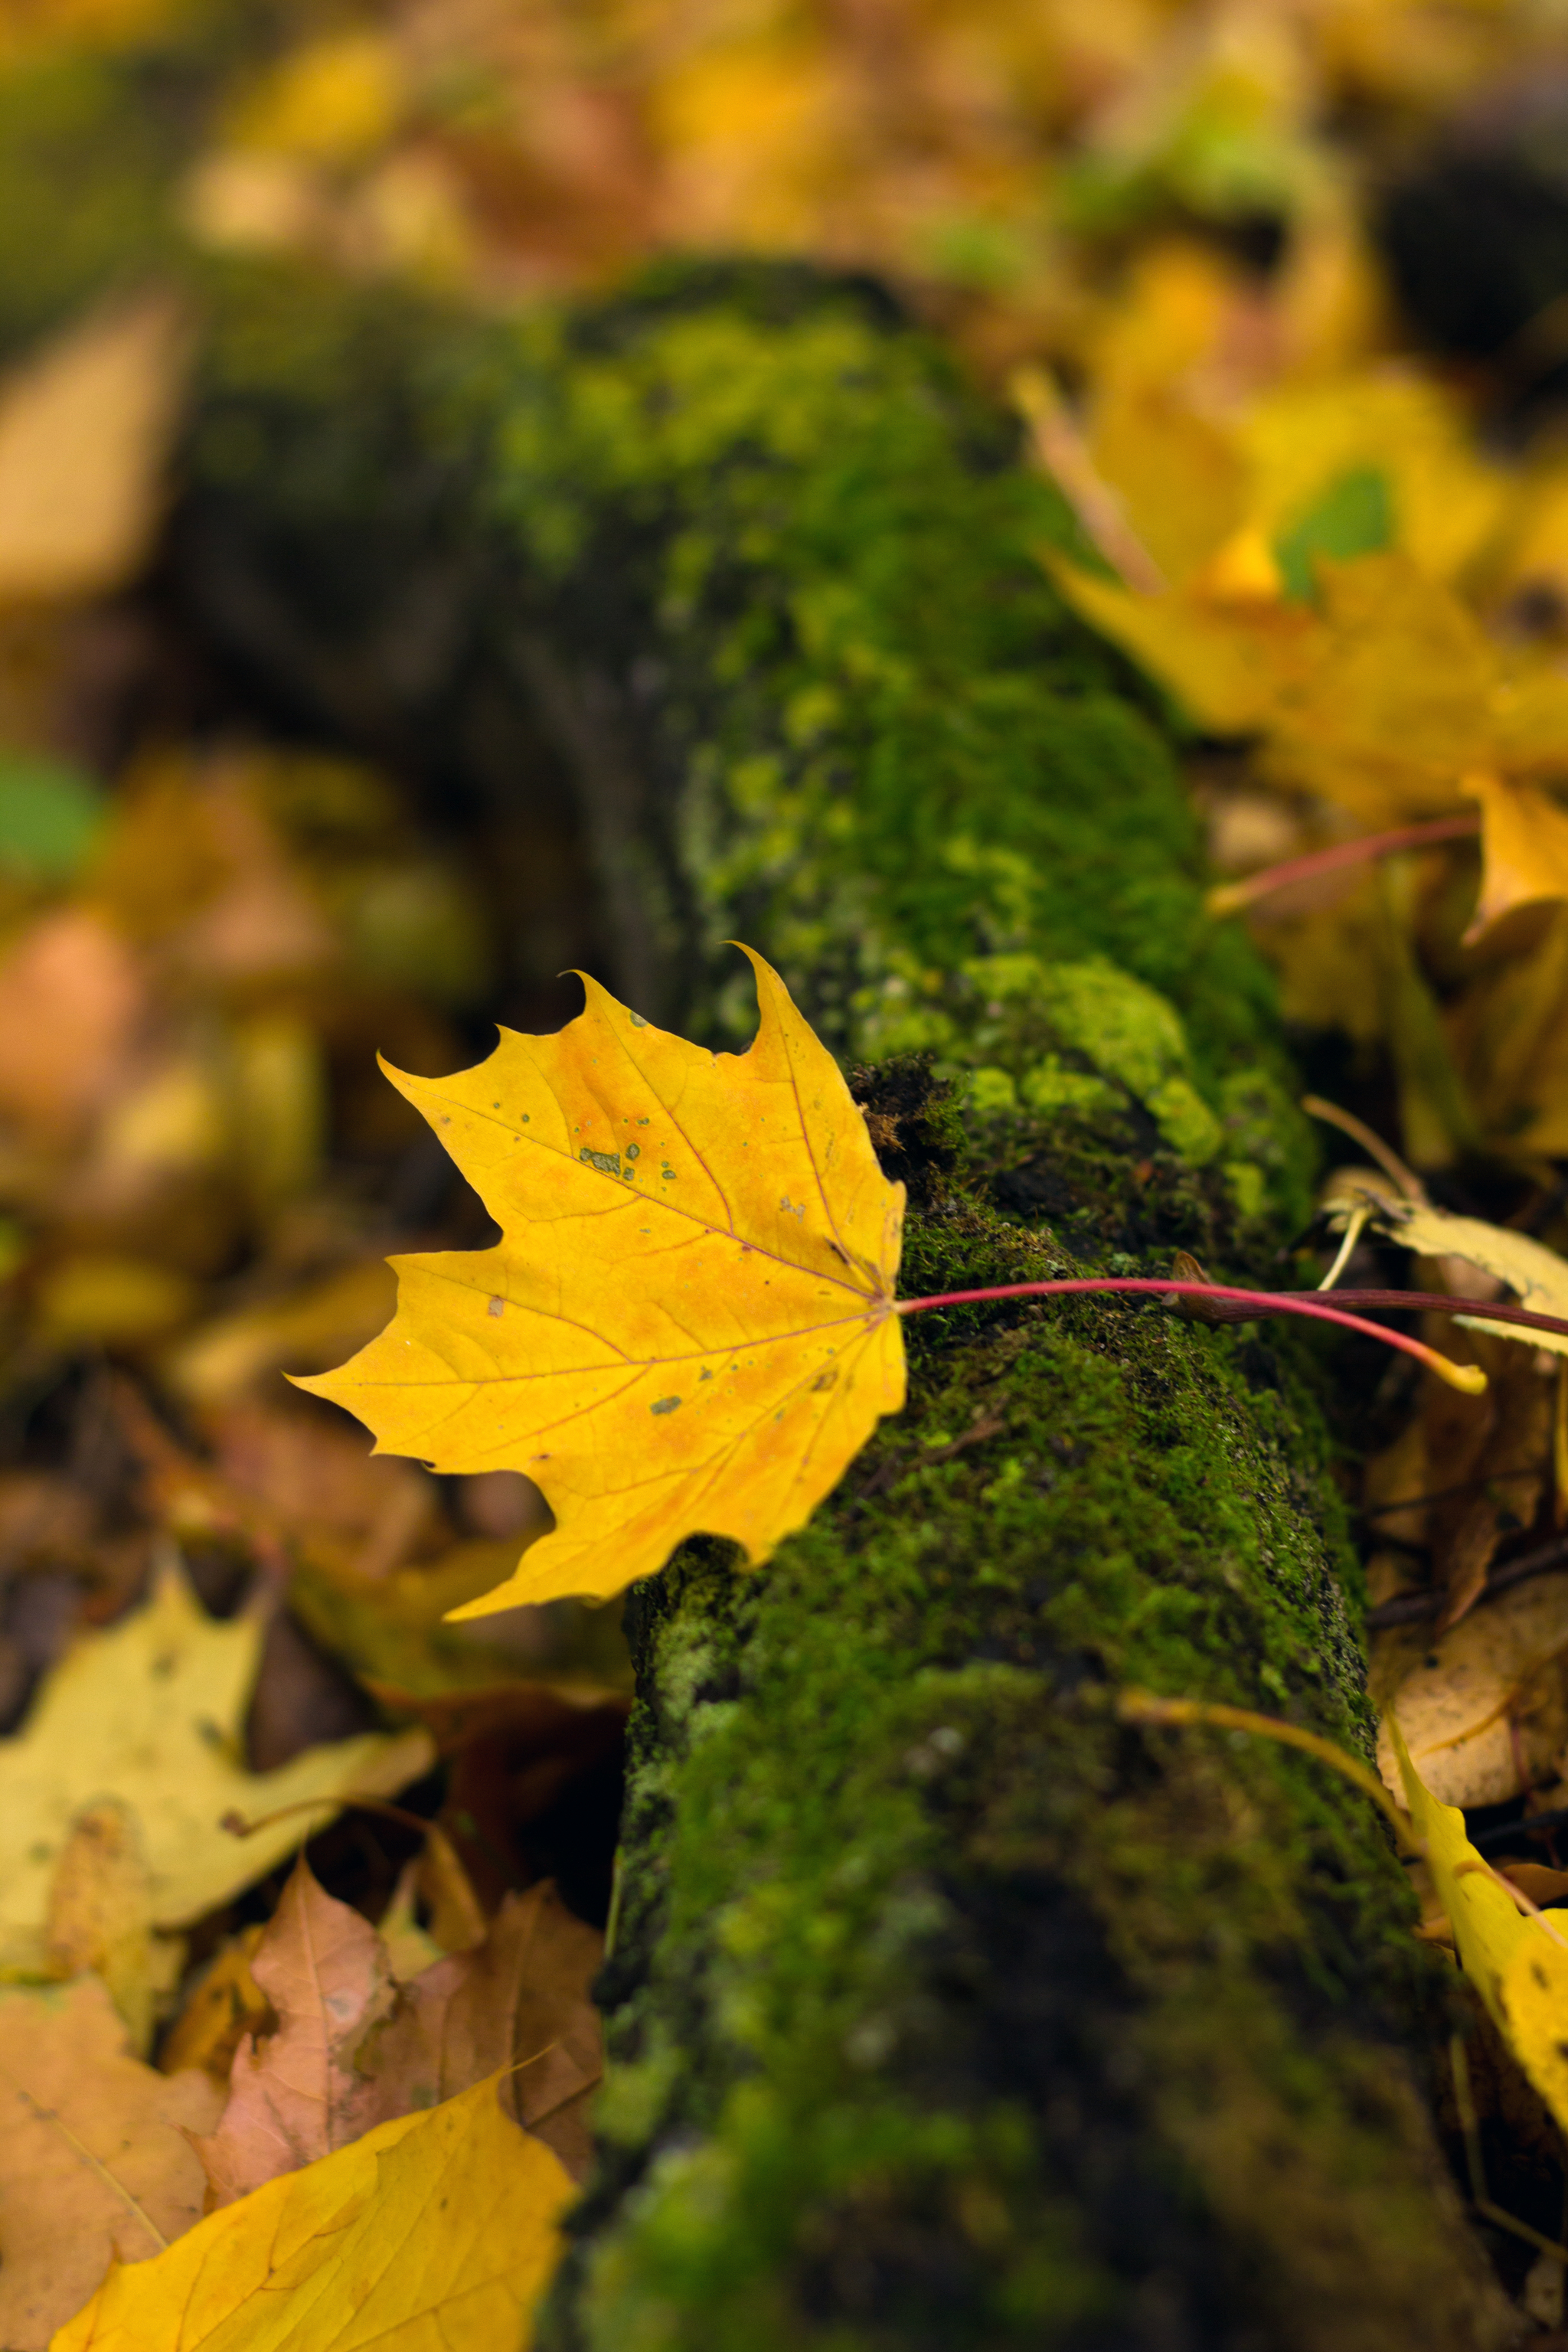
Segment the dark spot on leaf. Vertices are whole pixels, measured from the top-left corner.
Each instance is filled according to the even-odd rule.
[[[682,1401],[679,1396],[670,1396],[653,1402],[649,1411],[656,1415],[667,1414],[679,1407]]]

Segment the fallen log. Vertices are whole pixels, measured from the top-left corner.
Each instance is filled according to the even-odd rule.
[[[910,1322],[911,1393],[806,1530],[754,1574],[700,1540],[630,1598],[638,1688],[611,1956],[601,1981],[611,2055],[597,2164],[541,2337],[562,2352],[1041,2347],[1349,2352],[1501,2345],[1513,2324],[1447,2169],[1427,2100],[1436,1982],[1410,1935],[1413,1904],[1375,1810],[1309,1757],[1236,1734],[1128,1724],[1116,1703],[1127,1685],[1279,1714],[1367,1754],[1358,1585],[1321,1408],[1327,1357],[1293,1337],[1178,1320],[1155,1301],[972,1304]],[[273,706],[401,763],[445,807],[515,806],[594,879],[596,969],[647,1015],[731,1044],[749,1017],[726,937],[767,953],[847,1063],[883,1163],[912,1194],[903,1288],[925,1294],[1092,1272],[1164,1276],[1182,1249],[1222,1279],[1270,1285],[1313,1171],[1267,982],[1238,931],[1204,919],[1197,851],[1157,705],[1057,602],[1036,552],[1069,526],[992,413],[874,290],[782,268],[668,272],[617,301],[502,328],[252,275],[218,288],[169,571],[186,621]]]

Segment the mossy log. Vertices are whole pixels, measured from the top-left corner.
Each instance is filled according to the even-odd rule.
[[[1125,1684],[1251,1706],[1366,1748],[1357,1582],[1320,1408],[1321,1350],[1107,1299],[942,1311],[911,1322],[912,1391],[805,1531],[756,1573],[698,1540],[629,1602],[639,1680],[613,1951],[602,1979],[611,2055],[599,2159],[542,2334],[555,2352],[950,2352],[965,2346],[1184,2352],[1432,2352],[1506,2342],[1512,2323],[1448,2175],[1427,2105],[1425,2052],[1442,1997],[1409,1932],[1413,1906],[1382,1822],[1363,1798],[1310,1759],[1256,1739],[1129,1727],[1115,1706]],[[527,807],[598,892],[598,968],[644,1011],[721,1042],[746,1022],[727,936],[768,952],[849,1063],[879,1149],[912,1191],[904,1289],[922,1294],[1084,1269],[1165,1273],[1176,1246],[1230,1278],[1272,1277],[1312,1171],[1266,981],[1238,932],[1205,922],[1197,851],[1157,706],[1056,600],[1036,551],[1069,526],[992,413],[873,291],[780,269],[671,276],[597,310],[498,330],[253,278],[221,286],[169,574],[194,625],[272,698],[417,772],[438,802]]]

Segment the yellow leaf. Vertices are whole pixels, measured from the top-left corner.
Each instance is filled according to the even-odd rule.
[[[352,159],[380,146],[395,128],[405,100],[405,73],[395,44],[383,34],[367,31],[342,33],[306,43],[283,58],[268,76],[248,89],[233,125],[235,141],[240,147],[338,161]]]
[[[104,592],[127,579],[146,554],[162,501],[163,463],[182,391],[187,337],[180,314],[167,299],[156,297],[95,317],[56,341],[0,386],[0,601],[80,598]]]
[[[757,979],[763,1020],[746,1055],[715,1055],[649,1025],[588,980],[586,1011],[554,1037],[507,1033],[488,1062],[442,1082],[389,1074],[427,1118],[504,1232],[495,1249],[398,1259],[399,1310],[390,1328],[339,1371],[299,1383],[358,1414],[385,1451],[415,1454],[444,1473],[521,1468],[538,1483],[557,1518],[509,1581],[458,1616],[571,1594],[606,1596],[658,1570],[688,1533],[731,1537],[755,1564],[806,1518],[904,1390],[903,1346],[894,1301],[904,1190],[885,1181],[843,1077],[767,964],[749,950]]]
[[[1474,772],[1464,779],[1462,790],[1481,803],[1483,877],[1475,914],[1463,938],[1466,945],[1473,944],[1489,927],[1518,906],[1552,898],[1568,898],[1568,814],[1558,802],[1531,786],[1509,783],[1492,773]]]
[[[210,2128],[222,2103],[222,2088],[203,2073],[159,2074],[130,2053],[125,2029],[100,1981],[85,1975],[70,1984],[44,1990],[0,1989],[0,2337],[10,2352],[38,2352],[97,2285],[116,2249],[142,2257],[192,2227],[201,2217],[205,2179],[188,2134]]]
[[[90,2303],[54,2336],[49,2352],[527,2352],[534,2308],[559,2259],[558,2217],[576,2192],[556,2157],[501,2113],[493,2078],[429,2111],[397,2118],[303,2169],[284,2175],[209,2216],[153,2260],[112,2268]]]
[[[308,1750],[277,1770],[256,1776],[245,1768],[242,1728],[259,1660],[263,1627],[253,1614],[218,1622],[205,1616],[177,1570],[163,1575],[148,1602],[106,1631],[84,1633],[46,1681],[20,1732],[0,1742],[0,1969],[47,1973],[47,1923],[54,1868],[81,1809],[110,1789],[138,1819],[148,1866],[150,1918],[163,1928],[189,1924],[260,1877],[320,1827],[349,1794],[391,1794],[427,1769],[434,1747],[423,1730],[389,1738],[372,1733]],[[303,1801],[320,1802],[320,1813],[291,1814],[246,1840],[223,1828],[224,1815],[237,1810],[252,1818]]]
[[[1279,709],[1282,690],[1300,670],[1319,631],[1316,617],[1306,608],[1253,595],[1242,601],[1230,593],[1229,580],[1222,578],[1221,593],[1211,597],[1191,587],[1157,595],[1143,594],[1057,559],[1048,559],[1051,574],[1075,609],[1160,678],[1205,728],[1220,734],[1247,733],[1266,728]]]
[[[1534,1917],[1523,1915],[1468,1840],[1462,1812],[1432,1798],[1412,1762],[1397,1721],[1389,1717],[1388,1729],[1415,1832],[1422,1841],[1437,1891],[1453,1927],[1458,1958],[1520,2063],[1561,2125],[1568,2124],[1568,1949]]]
[[[1441,385],[1427,377],[1384,367],[1280,388],[1253,404],[1239,425],[1236,437],[1251,466],[1255,516],[1270,533],[1312,502],[1335,478],[1357,467],[1375,467],[1389,478],[1397,544],[1423,572],[1441,580],[1452,577],[1498,528],[1514,488],[1510,472],[1477,455],[1471,422]]]

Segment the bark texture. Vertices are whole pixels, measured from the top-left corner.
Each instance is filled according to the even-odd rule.
[[[602,1982],[612,2053],[600,2162],[542,2332],[552,2352],[1374,2352],[1501,2345],[1510,2321],[1446,2171],[1423,2094],[1423,2021],[1437,1997],[1408,1933],[1411,1902],[1373,1810],[1311,1760],[1264,1744],[1121,1727],[1113,1698],[1128,1681],[1286,1714],[1351,1745],[1367,1740],[1354,1577],[1318,1402],[1319,1351],[1107,1300],[949,1311],[911,1323],[912,1393],[807,1530],[755,1575],[699,1541],[630,1602],[640,1682],[615,1948]],[[493,329],[253,276],[209,289],[212,340],[170,560],[173,588],[214,645],[268,696],[420,773],[436,803],[529,812],[538,840],[595,879],[597,966],[646,1012],[721,1042],[749,1020],[724,939],[743,936],[776,961],[849,1062],[889,1169],[912,1183],[906,1294],[1080,1270],[1165,1272],[1178,1245],[1226,1277],[1270,1276],[1311,1173],[1264,977],[1238,932],[1205,924],[1194,836],[1154,704],[1056,600],[1034,549],[1068,528],[1050,494],[1016,463],[1011,433],[870,290],[780,269],[671,275],[596,310]],[[538,876],[516,978],[557,947]]]

